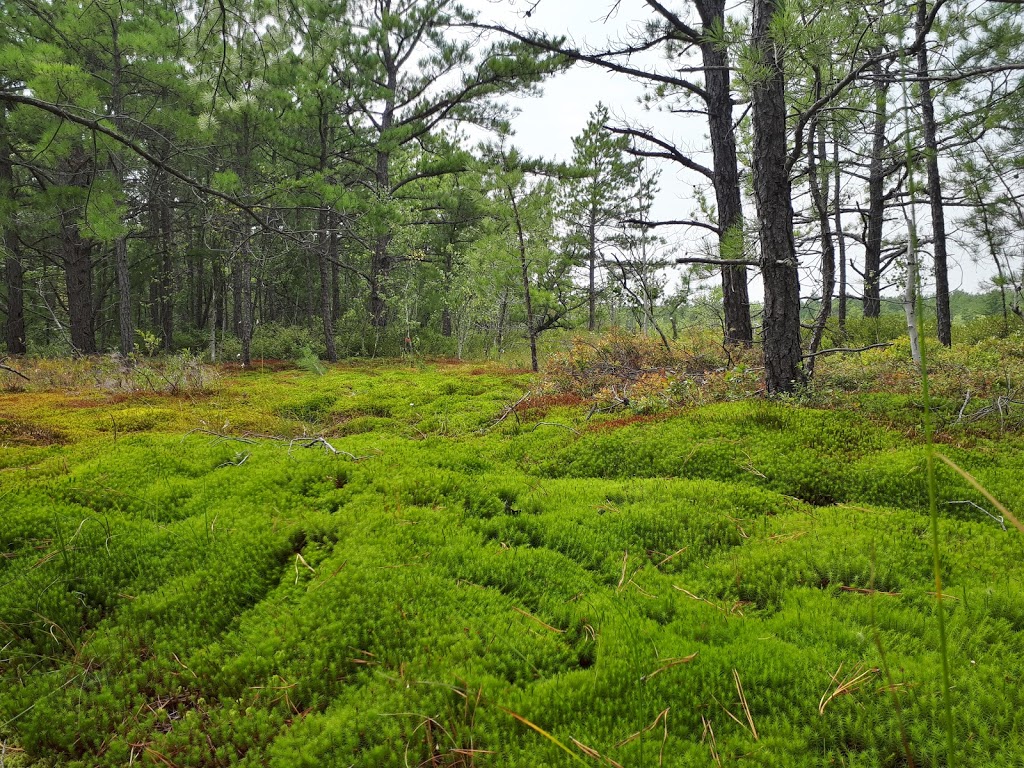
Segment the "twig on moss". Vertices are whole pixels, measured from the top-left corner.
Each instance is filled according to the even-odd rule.
[[[672,559],[686,551],[690,547],[684,547],[679,549],[670,555],[665,557],[657,563],[655,564],[655,568],[658,568]]]
[[[291,438],[284,436],[253,433],[247,432],[241,435],[231,435],[203,428],[196,428],[184,434],[181,441],[194,434],[205,434],[220,440],[226,440],[240,442],[246,444],[257,444],[259,440],[264,440],[282,443],[287,441],[289,457],[295,445],[304,448],[322,447],[325,451],[334,455],[344,456],[355,462],[370,458],[370,456],[359,456],[337,448],[322,436],[310,436]]]
[[[663,672],[682,665],[690,663],[699,656],[697,651],[687,656],[668,659],[663,659],[664,664],[650,673],[642,677],[641,680],[646,682]]]
[[[1008,520],[1020,531],[1024,534],[1024,525],[1002,504],[972,475],[960,467],[943,453],[936,452],[935,457],[937,458],[963,477],[966,481],[980,493]]]
[[[742,708],[749,724],[749,728],[755,742],[759,740],[759,735],[755,726],[745,693],[743,689],[739,673],[736,669],[733,669],[733,674],[734,680]]]
[[[216,438],[220,440],[227,440],[245,443],[246,444],[255,444],[256,441],[243,436],[235,436],[217,432],[202,428],[197,428],[185,433],[182,438],[182,443],[188,437],[194,434],[205,434]]]
[[[312,438],[294,438],[289,443],[289,456],[294,445],[298,444],[303,448],[310,448],[318,446],[322,446],[324,450],[335,455],[343,455],[349,458],[353,461],[359,461],[368,458],[367,456],[357,456],[351,453],[336,448],[322,436]]]
[[[534,431],[541,426],[553,426],[558,427],[569,430],[578,436],[580,432],[574,428],[570,426],[554,422],[541,421],[537,423],[531,431]]]
[[[651,724],[614,745],[615,749],[626,745],[639,738],[644,734],[655,729],[660,721],[663,725],[663,738],[661,750],[659,754],[659,766],[663,765],[664,749],[668,736],[668,715],[671,708],[666,708],[659,713]]]
[[[716,765],[721,768],[722,762],[717,750],[717,744],[714,732],[712,727],[710,721],[701,715],[702,724],[704,729],[701,737],[702,743],[709,734],[710,736],[709,746],[712,758]]]
[[[967,505],[973,507],[998,523],[999,523],[1003,531],[1007,531],[1005,520],[1002,516],[993,514],[973,501],[965,500],[959,500],[957,501],[949,501],[945,503],[948,505]]]
[[[866,681],[870,677],[879,671],[875,668],[862,669],[861,665],[857,665],[847,678],[842,680],[838,679],[844,664],[840,665],[836,672],[831,676],[832,682],[823,694],[819,702],[819,715],[824,715],[825,710],[829,703],[839,696],[850,694],[860,688]]]
[[[621,764],[612,759],[602,755],[596,750],[586,745],[571,736],[570,741],[582,752],[587,756],[595,760],[602,761],[614,768],[624,768]]]
[[[528,399],[533,392],[529,389],[521,398],[514,403],[505,407],[500,415],[494,422],[487,426],[478,430],[478,434],[483,434],[489,430],[497,426],[503,422],[511,415],[515,416],[517,423],[520,423],[518,413],[518,407]]]
[[[548,624],[532,614],[516,606],[512,606],[514,611],[532,620],[548,630],[560,634],[564,634],[566,631]]]

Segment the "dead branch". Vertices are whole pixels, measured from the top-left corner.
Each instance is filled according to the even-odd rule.
[[[894,345],[891,343],[880,343],[858,348],[833,348],[819,351],[809,354],[802,355],[803,359],[811,359],[825,355],[843,353],[858,353],[878,348],[886,348]]]
[[[0,358],[0,369],[11,373],[27,381],[32,381],[29,377],[12,367],[6,364],[6,358]]]
[[[532,393],[529,389],[518,401],[504,408],[502,413],[493,423],[488,426],[478,430],[478,434],[482,434],[491,429],[497,426],[507,419],[511,415],[515,415],[517,423],[519,424],[518,407],[530,397]]]
[[[199,428],[188,431],[182,438],[182,443],[188,437],[194,434],[203,434],[208,435],[218,440],[226,440],[240,442],[246,444],[256,444],[261,440],[283,443],[288,442],[288,455],[290,456],[294,447],[298,446],[304,448],[322,447],[328,453],[339,456],[344,456],[355,462],[371,458],[370,456],[359,456],[337,448],[322,436],[311,436],[292,438],[285,436],[273,435],[247,432],[240,435],[231,435],[203,428]]]

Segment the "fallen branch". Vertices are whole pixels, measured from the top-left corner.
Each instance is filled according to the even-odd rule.
[[[322,446],[326,451],[335,455],[345,455],[353,461],[359,461],[368,457],[364,456],[360,457],[348,452],[336,448],[321,436],[313,438],[296,438],[291,440],[289,444],[289,456],[293,446],[297,443],[303,448],[310,448],[318,446]]]
[[[334,455],[344,456],[355,462],[371,458],[370,456],[359,456],[337,448],[322,436],[312,436],[293,438],[282,436],[246,432],[241,435],[232,435],[203,428],[196,428],[184,434],[181,441],[194,434],[205,434],[220,440],[226,440],[240,442],[246,444],[257,444],[259,440],[263,440],[282,443],[287,442],[289,456],[296,445],[303,448],[323,447],[325,451]]]
[[[515,415],[517,423],[519,424],[518,407],[531,396],[532,393],[529,389],[520,399],[513,404],[506,406],[501,415],[490,425],[479,430],[477,434],[482,434],[491,429],[497,426],[507,419],[511,415]]]
[[[834,348],[823,350],[808,354],[803,355],[801,359],[811,359],[825,355],[843,353],[858,353],[879,348],[887,348],[894,345],[891,343],[880,343],[858,348]]]
[[[1003,531],[1007,531],[1005,520],[1002,516],[993,514],[973,501],[965,500],[960,501],[949,501],[945,503],[948,505],[967,505],[977,509],[990,518],[999,523]]]
[[[580,432],[574,428],[570,426],[554,422],[541,421],[537,423],[531,431],[534,431],[541,426],[553,426],[562,428],[568,430],[572,432],[576,435],[580,435]]]
[[[13,368],[6,364],[6,358],[0,358],[0,369],[4,370],[18,376],[23,379],[30,382],[31,380],[28,376]]]

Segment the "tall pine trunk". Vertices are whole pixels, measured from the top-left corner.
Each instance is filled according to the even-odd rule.
[[[713,157],[714,187],[718,212],[719,242],[720,259],[743,259],[743,213],[735,137],[729,61],[726,47],[709,39],[701,43],[710,139]],[[746,266],[722,268],[723,305],[725,320],[725,340],[727,344],[751,344],[753,337]],[[706,34],[722,29],[725,22],[725,0],[702,0],[696,4]]]
[[[134,327],[131,302],[131,277],[128,256],[128,237],[126,231],[115,240],[114,246],[115,262],[114,266],[118,300],[119,351],[125,358],[134,352]],[[119,35],[119,26],[115,17],[111,17],[112,47],[111,109],[114,124],[120,132],[125,133],[126,125],[123,115],[124,111],[122,86],[123,70],[123,61]],[[123,157],[118,152],[111,157],[119,195],[126,196],[127,173]]]
[[[846,330],[848,295],[846,245],[842,219],[841,200],[841,173],[838,138],[834,138],[833,152],[834,196],[834,228],[838,249],[838,304],[837,319],[840,334],[845,334]]]
[[[20,255],[20,245],[14,225],[15,202],[14,197],[14,179],[11,147],[5,129],[6,113],[0,108],[0,216],[5,216],[6,220],[0,218],[0,226],[5,253],[4,263],[7,312],[5,327],[5,337],[8,354],[25,354],[27,350],[24,305],[24,271]]]
[[[929,71],[927,44],[923,44],[917,54],[917,75],[919,82],[925,150],[927,185],[932,220],[937,323],[938,339],[945,347],[952,344],[951,328],[951,315],[948,276],[947,241],[940,172],[938,162],[937,127]],[[926,0],[918,0],[916,27],[918,35],[924,32],[928,14]]]
[[[863,295],[863,317],[875,318],[880,316],[880,290],[882,237],[885,211],[883,155],[886,142],[888,84],[880,62],[873,67],[875,98],[871,153],[868,183],[868,217],[865,244],[865,259]]]
[[[753,0],[751,45],[763,73],[750,89],[753,129],[753,182],[758,215],[761,250],[760,262],[765,294],[763,338],[767,390],[769,394],[788,392],[804,379],[802,364],[799,281],[793,229],[793,213],[787,161],[787,124],[782,55],[782,46],[772,39],[770,28],[773,17],[781,9],[780,0]]]
[[[819,224],[822,257],[821,262],[822,286],[820,310],[814,321],[808,351],[807,374],[813,376],[815,355],[819,350],[827,322],[831,315],[833,294],[835,289],[835,249],[829,211],[828,174],[819,172],[818,163],[824,161],[826,147],[823,129],[819,126],[812,126],[808,133],[808,177],[812,200]],[[838,209],[838,197],[835,204]]]
[[[85,213],[79,206],[69,206],[60,211],[60,254],[65,277],[70,330],[70,341],[76,354],[93,354],[97,351],[94,325],[92,244],[82,237],[79,224]],[[81,146],[75,146],[68,157],[63,160],[63,183],[68,187],[80,191],[75,196],[80,202],[80,207],[85,205],[86,195],[85,191],[92,183],[90,170],[93,160],[87,157]]]

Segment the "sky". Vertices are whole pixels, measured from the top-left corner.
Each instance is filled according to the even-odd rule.
[[[705,125],[702,119],[647,109],[638,102],[644,91],[643,86],[627,77],[593,67],[576,66],[544,83],[542,96],[511,99],[510,103],[520,112],[513,122],[516,143],[526,154],[568,161],[572,153],[572,138],[583,130],[589,115],[600,100],[619,121],[638,122],[654,129],[656,133],[691,151],[693,158],[710,166],[710,153],[706,152]],[[528,19],[523,16],[536,0],[464,0],[464,5],[478,13],[481,21],[524,29],[531,27],[554,34],[567,34],[578,47],[599,46],[609,39],[622,38],[652,13],[638,0],[541,0]],[[658,219],[693,218],[696,208],[693,185],[702,179],[669,163],[661,163],[660,189],[651,218]],[[963,250],[951,243],[950,289],[978,290],[980,281],[988,278],[988,267],[977,268]],[[702,232],[678,229],[670,234],[681,255],[697,255],[702,248]],[[634,64],[662,65],[659,54],[653,53],[634,60]],[[761,289],[755,278],[751,285],[751,297],[760,299]],[[927,228],[927,205],[921,205],[917,215]],[[614,5],[617,12],[605,18]],[[947,211],[947,219],[957,214]],[[851,281],[858,278],[851,272]]]

